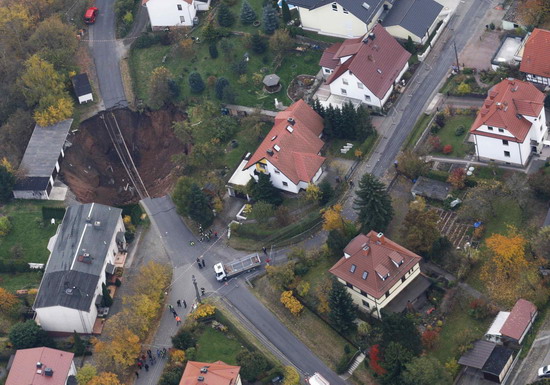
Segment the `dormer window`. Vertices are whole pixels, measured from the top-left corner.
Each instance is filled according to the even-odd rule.
[[[350,272],[353,273],[354,273],[356,269],[356,265],[354,264],[352,264],[350,268]]]
[[[365,270],[362,274],[362,279],[365,280],[366,280],[368,276],[368,272],[366,271]]]
[[[338,11],[338,7],[336,2],[335,2],[333,3],[332,4],[332,10],[334,11]]]
[[[404,261],[404,259],[402,255],[395,251],[392,251],[389,255],[390,258],[395,266],[398,267],[402,265]]]
[[[504,129],[502,128],[498,128],[499,133],[504,133]]]
[[[390,272],[389,271],[385,266],[381,265],[380,265],[376,267],[375,270],[378,276],[384,281],[390,276]]]
[[[488,130],[491,131],[495,130],[494,129],[492,126],[488,126]]]

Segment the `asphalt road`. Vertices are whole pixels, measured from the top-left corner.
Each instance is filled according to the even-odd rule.
[[[114,6],[115,0],[96,0],[95,5],[99,10],[99,14],[94,24],[89,27],[89,45],[93,55],[97,75],[99,83],[99,88],[103,105],[103,109],[108,109],[116,107],[122,108],[128,105],[123,87],[121,74],[119,65],[120,57],[119,52],[122,51],[116,47],[123,43],[118,43],[115,38],[115,25]]]

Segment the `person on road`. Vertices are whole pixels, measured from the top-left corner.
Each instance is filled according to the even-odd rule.
[[[170,304],[168,306],[169,310],[173,312],[174,310],[173,306]]]
[[[263,252],[267,257],[268,253],[267,255],[267,251],[266,247],[262,247]]]
[[[202,266],[204,269],[205,265],[205,261],[203,257],[202,262]]]
[[[178,316],[175,317],[176,321],[176,324],[179,326],[181,323],[181,318]]]
[[[149,365],[147,364],[145,364],[144,367],[147,373],[149,370]]]
[[[201,289],[201,295],[204,296],[205,292],[205,288],[203,287],[201,287],[200,291]]]
[[[187,305],[185,300],[183,300],[183,304],[184,308],[187,308]]]
[[[137,371],[135,372],[136,378],[139,378],[139,372]]]
[[[181,307],[181,300],[178,299],[177,302],[177,306],[180,307]]]

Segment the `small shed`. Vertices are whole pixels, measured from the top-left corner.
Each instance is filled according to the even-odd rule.
[[[411,192],[414,197],[418,196],[422,196],[428,198],[442,201],[446,199],[449,194],[451,190],[451,185],[448,183],[435,180],[420,176],[417,180],[413,186]]]
[[[264,77],[263,82],[265,88],[267,92],[273,93],[277,92],[281,89],[280,78],[278,75],[274,74],[269,74]]]
[[[74,76],[71,79],[75,93],[77,97],[80,104],[86,103],[93,100],[92,89],[90,84],[89,79],[86,73],[82,73]]]
[[[482,371],[484,379],[498,383],[502,383],[509,371],[512,365],[514,357],[514,351],[510,349],[503,346],[496,346],[491,353],[489,357],[483,366]]]

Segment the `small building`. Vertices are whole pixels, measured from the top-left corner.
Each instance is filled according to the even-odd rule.
[[[498,68],[498,67],[504,65],[508,66],[513,67],[517,66],[521,60],[520,52],[523,47],[523,38],[519,37],[511,36],[505,36],[496,52],[491,61],[492,68],[495,72]]]
[[[493,342],[485,341],[475,341],[472,348],[463,355],[458,362],[459,364],[476,370],[480,377],[493,382],[502,383],[511,369],[514,358],[514,351],[503,346],[500,346]]]
[[[71,79],[75,93],[77,97],[80,105],[89,101],[93,101],[92,89],[90,84],[89,79],[86,73],[82,73],[74,76]]]
[[[428,198],[442,201],[446,199],[450,193],[452,187],[450,183],[435,180],[421,176],[416,180],[416,181],[411,190],[413,197],[420,196]]]
[[[60,169],[60,163],[64,156],[64,150],[66,146],[66,139],[73,120],[74,119],[68,119],[47,127],[36,125],[21,162],[19,169],[20,178],[14,186],[13,194],[16,199],[40,199],[45,200],[50,199],[50,195],[57,175]]]
[[[120,209],[95,203],[69,206],[57,231],[48,244],[51,253],[33,306],[36,313],[36,320],[44,330],[60,335],[74,333],[91,334],[102,302],[102,285],[112,279],[115,271],[115,259],[121,253],[125,252],[126,246],[124,236],[125,230]]]
[[[210,0],[142,0],[142,6],[146,7],[153,32],[154,31],[162,30],[173,27],[192,27],[196,22],[196,15],[197,11],[207,11],[210,7]]]
[[[266,91],[270,93],[274,93],[278,92],[281,88],[280,79],[280,77],[275,74],[269,74],[264,77],[263,82],[264,87]]]
[[[73,361],[74,355],[73,353],[45,347],[37,347],[39,348],[23,349],[17,349],[6,380],[5,385],[77,385],[76,376],[76,368]]]
[[[425,299],[424,294],[430,285],[430,281],[421,273],[420,266],[421,257],[387,238],[383,234],[372,231],[367,234],[360,234],[350,241],[344,250],[344,255],[329,271],[336,276],[339,282],[345,285],[353,300],[362,311],[366,312],[379,319],[383,316],[382,310],[395,313],[414,307],[415,303],[421,299]]]
[[[510,342],[516,343],[520,345],[531,328],[538,313],[536,306],[532,303],[524,299],[519,299],[514,306],[502,327],[500,331],[504,339]]]
[[[387,15],[382,22],[385,29],[394,37],[405,40],[410,36],[413,41],[418,44],[425,44],[431,34],[436,28],[440,20],[439,16],[444,6],[433,0],[398,0],[391,8]]]
[[[526,37],[525,47],[524,48],[520,66],[520,71],[524,73],[527,81],[546,86],[550,86],[550,31],[536,28]]]
[[[222,361],[218,361],[211,363],[192,361],[188,361],[179,384],[180,385],[195,385],[203,383],[210,385],[242,385],[242,383],[239,372],[240,372],[240,367],[226,364]]]
[[[502,336],[501,332],[502,327],[506,321],[510,314],[510,312],[500,311],[497,315],[494,320],[484,337],[485,341],[494,342],[500,344],[502,343]]]
[[[518,28],[526,29],[527,24],[524,20],[521,14],[521,7],[523,2],[520,0],[513,0],[506,12],[502,20],[502,30],[512,30]]]

